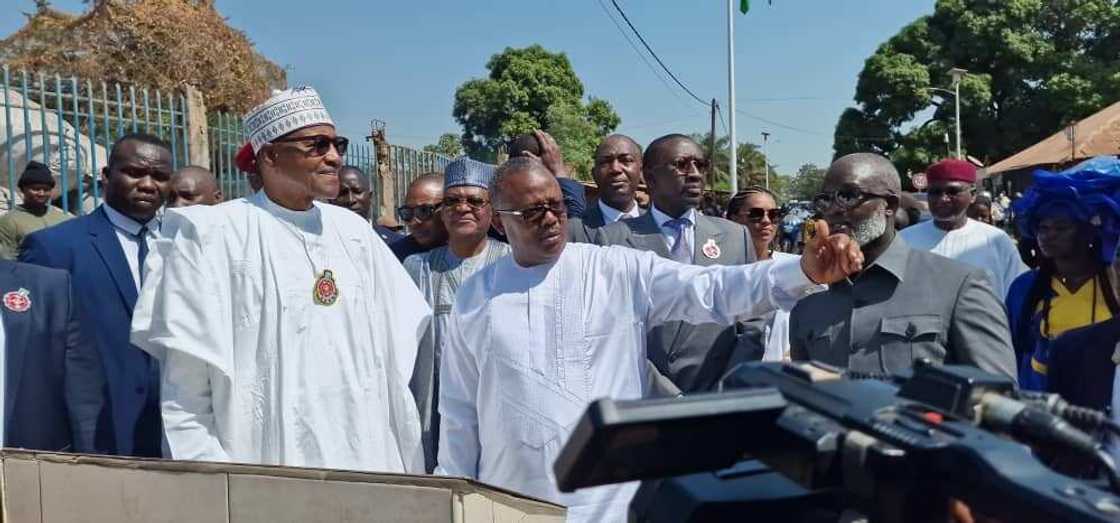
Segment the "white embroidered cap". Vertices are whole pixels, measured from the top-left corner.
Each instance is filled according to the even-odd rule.
[[[302,86],[281,91],[275,94],[263,103],[251,110],[244,118],[244,126],[254,153],[258,152],[263,145],[292,132],[309,126],[325,124],[335,126],[316,90],[310,87]]]

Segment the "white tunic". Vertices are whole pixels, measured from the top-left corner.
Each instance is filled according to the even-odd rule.
[[[942,256],[947,257],[986,271],[996,292],[1001,298],[1005,298],[1013,280],[1028,269],[1011,239],[1003,230],[975,220],[969,219],[962,228],[951,231],[946,231],[936,226],[933,220],[927,221],[904,229],[899,233],[909,246],[915,249],[926,250]]]
[[[430,309],[392,253],[359,216],[343,208],[315,203],[310,211],[292,211],[275,204],[262,192],[214,207],[199,206],[169,211],[163,223],[164,240],[156,241],[147,263],[147,277],[134,313],[132,342],[162,361],[162,407],[167,442],[172,458],[393,472],[423,471],[418,415],[407,386],[420,337],[430,318]],[[335,304],[317,305],[312,296],[317,273],[331,269],[340,293]]]
[[[556,263],[522,268],[508,255],[476,274],[460,287],[444,340],[439,405],[441,418],[438,473],[465,476],[566,505],[570,521],[624,521],[637,484],[609,485],[561,495],[556,486],[552,463],[590,401],[604,397],[636,399],[647,393],[645,333],[653,326],[668,321],[731,324],[738,315],[757,316],[781,304],[786,308],[812,287],[796,259],[739,266],[699,266],[679,264],[651,253],[624,248],[569,243]]]

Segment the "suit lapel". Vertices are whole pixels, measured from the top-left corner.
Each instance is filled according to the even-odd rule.
[[[641,250],[653,251],[663,258],[670,258],[669,250],[665,242],[664,237],[654,219],[652,213],[647,213],[639,217],[627,221],[632,233],[626,239],[627,243],[632,247]]]
[[[714,224],[710,218],[697,213],[697,222],[694,229],[694,253],[693,257],[695,265],[707,266],[717,264],[731,253],[723,253],[721,245],[723,241],[724,233]],[[708,249],[712,253],[717,256],[711,257],[704,253],[704,246],[712,241],[716,249]]]
[[[92,243],[112,277],[121,296],[130,311],[134,308],[138,292],[129,265],[112,224],[102,208],[98,208],[92,215],[89,228]]]
[[[598,202],[594,202],[596,203],[588,209],[584,214],[583,220],[586,225],[592,228],[599,228],[605,226],[605,218],[600,207]]]
[[[16,396],[20,390],[20,386],[27,346],[26,340],[32,339],[29,335],[35,306],[42,307],[41,303],[35,304],[37,297],[31,294],[32,308],[24,312],[15,312],[10,310],[5,306],[0,308],[0,319],[3,323],[5,342],[5,389],[4,393],[5,419],[10,423],[14,410]],[[9,292],[21,290],[15,272],[17,265],[13,263],[5,263],[5,270],[0,271],[0,297]],[[8,434],[8,427],[6,422],[3,430]]]

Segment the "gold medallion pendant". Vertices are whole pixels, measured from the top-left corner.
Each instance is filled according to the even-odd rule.
[[[331,306],[337,301],[339,294],[339,290],[336,284],[333,274],[331,270],[324,270],[318,277],[315,282],[313,292],[313,296],[314,302],[318,305],[327,306]]]

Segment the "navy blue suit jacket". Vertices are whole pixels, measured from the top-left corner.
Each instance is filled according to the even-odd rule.
[[[71,291],[70,276],[64,271],[8,261],[0,261],[0,300],[11,293],[24,293],[30,304],[25,309],[16,304],[0,306],[5,337],[4,442],[6,447],[56,451],[108,453],[113,449],[105,396],[105,379],[99,355],[90,338],[85,335],[77,319],[77,306]]]
[[[1073,404],[1100,410],[1111,408],[1115,373],[1118,367],[1111,359],[1116,346],[1120,339],[1120,318],[1114,318],[1107,321],[1065,333],[1051,343],[1047,376],[1049,391],[1057,393]]]
[[[79,320],[84,331],[92,336],[103,363],[109,387],[109,398],[116,452],[122,455],[137,455],[158,456],[162,431],[161,420],[158,414],[159,374],[158,367],[148,354],[129,343],[131,319],[138,293],[128,263],[113,226],[104,210],[100,207],[92,213],[28,235],[22,244],[20,261],[69,271],[79,307]],[[137,445],[137,434],[144,440]]]

